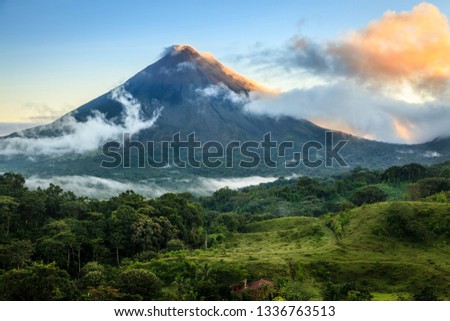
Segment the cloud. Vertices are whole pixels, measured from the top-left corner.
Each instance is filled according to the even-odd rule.
[[[176,71],[178,72],[187,71],[189,72],[197,69],[197,66],[195,62],[185,61],[183,62],[181,62],[176,65]]]
[[[61,186],[64,190],[73,192],[77,195],[95,198],[106,199],[119,194],[127,190],[131,190],[147,197],[158,197],[169,192],[190,192],[197,195],[209,195],[218,189],[226,187],[233,189],[237,189],[248,186],[263,183],[273,182],[279,178],[275,177],[266,177],[256,176],[233,178],[222,178],[216,179],[197,176],[183,179],[170,179],[170,182],[148,180],[139,182],[120,181],[92,176],[83,176],[75,175],[73,176],[56,176],[48,178],[44,178],[37,176],[32,176],[26,179],[26,186],[31,189],[46,188],[52,183]],[[293,178],[298,176],[291,176]]]
[[[82,176],[74,175],[72,176],[56,176],[49,178],[42,178],[38,176],[32,176],[26,179],[26,186],[31,189],[37,189],[38,187],[47,188],[51,183],[60,186],[65,190],[74,192],[76,195],[81,196],[104,199],[117,195],[128,190],[132,190],[143,195],[150,196],[160,196],[168,191],[155,185],[126,182],[122,182],[110,179],[102,178],[91,176]]]
[[[263,99],[254,99],[246,105],[245,109],[250,112],[275,116],[285,115],[310,120],[324,127],[348,132],[371,139],[399,143],[421,143],[440,137],[450,137],[450,129],[448,125],[450,119],[450,28],[447,18],[433,4],[421,3],[408,12],[398,12],[388,11],[379,19],[371,22],[364,28],[349,33],[340,39],[323,43],[318,43],[306,37],[294,37],[290,39],[288,45],[281,49],[255,48],[256,61],[263,66],[281,65],[289,75],[297,75],[297,85],[280,95]],[[305,79],[320,80],[310,86],[305,85]]]
[[[32,102],[27,102],[23,107],[31,113],[38,116],[32,116],[25,119],[25,121],[29,121],[39,123],[47,123],[53,121],[59,117],[63,114],[67,112],[67,108],[62,108],[58,109],[52,108],[45,104],[40,104]]]
[[[228,187],[232,189],[237,189],[242,188],[247,186],[258,185],[262,183],[267,183],[275,181],[278,178],[273,177],[249,176],[251,177],[226,178],[215,179],[202,177],[198,178],[199,185],[198,192],[204,190],[210,193],[222,188]]]
[[[334,56],[327,53],[325,47],[320,44],[316,43],[305,37],[296,36],[292,38],[289,48],[289,50],[285,55],[288,59],[284,63],[289,65],[300,66],[308,71],[319,74],[335,74],[340,73],[339,68],[340,64],[336,60]]]
[[[185,61],[177,64],[176,64],[174,68],[160,67],[158,71],[160,74],[167,75],[172,75],[173,73],[182,72],[191,72],[196,70],[197,68],[197,64],[193,61]]]
[[[250,100],[247,95],[243,93],[237,93],[231,90],[223,83],[219,83],[218,85],[210,85],[204,88],[198,88],[194,91],[202,97],[207,98],[214,98],[218,99],[227,100],[233,103],[240,104],[246,103]]]
[[[448,123],[450,116],[450,109],[446,101],[435,101],[422,104],[414,104],[393,99],[371,89],[362,87],[352,79],[331,84],[318,86],[308,89],[296,89],[274,96],[257,99],[253,99],[243,107],[248,112],[276,117],[283,116],[289,116],[300,119],[308,119],[324,127],[352,133],[356,135],[372,139],[396,143],[419,143],[428,141],[438,137],[450,137],[450,130]]]
[[[109,140],[118,138],[124,133],[134,134],[144,129],[152,127],[161,114],[162,108],[157,108],[150,119],[143,119],[141,112],[141,104],[129,93],[121,86],[111,91],[109,97],[123,105],[124,109],[122,116],[121,123],[115,123],[105,118],[103,114],[97,113],[93,116],[89,117],[86,122],[78,122],[69,114],[61,118],[52,124],[47,126],[43,129],[38,127],[30,131],[38,135],[41,131],[51,129],[62,134],[56,137],[43,137],[39,138],[17,137],[4,139],[0,140],[0,155],[5,156],[22,155],[33,156],[37,155],[58,156],[65,154],[76,153],[80,154],[85,152],[97,150],[102,144]]]
[[[407,82],[417,90],[436,92],[440,92],[446,85],[450,76],[450,29],[447,17],[441,13],[436,6],[426,3],[422,3],[409,12],[396,13],[391,11],[386,12],[380,20],[372,22],[365,28],[351,34],[340,43],[330,45],[329,52],[339,57],[349,70],[363,79],[376,81],[380,83],[387,81]]]
[[[381,86],[390,93],[401,91],[405,94],[414,94],[419,96],[423,99],[429,99],[446,90],[450,76],[450,27],[447,17],[438,10],[433,4],[421,3],[409,12],[398,12],[388,11],[379,20],[373,21],[365,28],[351,32],[341,39],[323,44],[317,44],[303,37],[296,37],[291,43],[293,58],[288,63],[293,63],[306,69],[323,74],[333,74],[354,77],[368,85]]]
[[[424,157],[429,158],[441,157],[443,156],[439,153],[435,151],[426,151],[424,155]]]

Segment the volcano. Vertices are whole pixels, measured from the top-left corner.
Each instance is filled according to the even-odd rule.
[[[219,62],[210,54],[200,53],[188,45],[175,45],[165,50],[161,59],[141,71],[124,83],[123,88],[139,101],[142,107],[142,118],[150,119],[156,108],[163,107],[163,112],[156,125],[137,134],[135,138],[142,140],[168,140],[178,131],[182,136],[194,132],[199,139],[226,142],[232,140],[261,139],[263,135],[269,132],[278,139],[291,139],[302,137],[299,141],[317,138],[323,134],[323,129],[306,120],[298,120],[288,117],[283,117],[278,119],[246,113],[242,108],[252,95],[270,95],[274,93],[268,89],[236,73]],[[109,121],[120,122],[125,107],[117,101],[112,100],[110,91],[89,102],[50,124],[21,132],[20,136],[37,138],[45,136],[53,136],[62,134],[58,125],[69,116],[73,117],[79,122],[84,122],[90,117],[101,114]],[[16,133],[9,137],[15,137]]]
[[[134,134],[133,139],[144,142],[149,141],[157,142],[171,140],[174,134],[179,133],[183,137],[195,132],[196,139],[202,142],[214,140],[225,144],[234,140],[243,142],[248,140],[261,141],[265,134],[271,133],[273,139],[279,142],[292,140],[298,147],[309,140],[324,143],[325,133],[331,130],[320,127],[309,121],[285,116],[276,118],[248,113],[244,107],[249,100],[267,95],[275,95],[276,93],[240,75],[223,65],[210,54],[200,53],[188,45],[175,45],[166,49],[160,59],[138,73],[121,85],[124,90],[132,95],[140,104],[140,119],[151,119],[157,109],[162,110],[161,114],[153,126],[145,128]],[[449,158],[449,140],[437,140],[427,144],[415,145],[390,144],[368,140],[344,133],[334,131],[334,140],[348,140],[347,144],[342,152],[350,166],[383,167],[413,162],[426,163],[441,161]],[[111,92],[108,92],[65,115],[51,124],[34,128],[10,135],[9,137],[25,137],[30,138],[55,137],[66,134],[60,124],[69,117],[80,123],[86,122],[89,118],[101,115],[107,122],[119,124],[124,121],[122,116],[126,111],[124,105],[111,98]],[[308,108],[308,106],[298,106],[298,108]]]

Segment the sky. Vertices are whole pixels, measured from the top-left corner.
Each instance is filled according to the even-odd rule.
[[[189,44],[201,51],[211,52],[218,60],[241,74],[282,92],[278,97],[265,101],[257,101],[247,107],[247,111],[277,115],[284,114],[312,120],[321,125],[343,130],[366,137],[385,141],[414,143],[444,135],[449,114],[446,102],[448,95],[446,79],[450,77],[449,66],[439,64],[443,57],[450,57],[449,34],[446,17],[450,16],[450,1],[435,1],[422,4],[418,1],[343,1],[323,0],[313,1],[288,0],[282,1],[143,1],[139,0],[127,1],[42,0],[38,1],[0,0],[0,135],[38,123],[47,123],[121,84],[136,73],[158,59],[164,48],[174,44]],[[386,45],[394,48],[386,59]],[[339,104],[333,104],[336,95],[343,98]],[[388,64],[394,59],[400,67]],[[373,66],[367,68],[367,61],[373,62]],[[361,108],[361,101],[369,103]]]

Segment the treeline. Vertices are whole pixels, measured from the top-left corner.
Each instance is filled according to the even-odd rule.
[[[196,197],[188,193],[164,195],[155,199],[146,199],[130,190],[108,200],[98,200],[79,197],[52,184],[46,189],[28,190],[22,176],[12,173],[0,174],[0,300],[56,300],[60,299],[107,300],[169,299],[174,300],[211,300],[232,299],[231,285],[249,276],[244,268],[223,263],[212,265],[191,262],[185,258],[189,250],[211,247],[229,237],[231,232],[242,231],[248,223],[277,217],[298,215],[315,216],[389,199],[419,199],[442,193],[438,200],[446,202],[450,185],[450,165],[446,164],[426,168],[416,163],[379,172],[360,168],[338,176],[316,179],[305,177],[289,180],[281,178],[275,182],[247,188],[237,191],[226,188],[218,190],[211,197]]]
[[[233,212],[239,217],[244,216],[253,221],[288,216],[320,216],[329,212],[337,212],[359,206],[389,200],[417,200],[450,189],[450,166],[448,162],[430,167],[425,167],[418,164],[411,164],[400,167],[391,167],[384,171],[376,171],[358,167],[347,173],[325,178],[300,177],[296,179],[287,180],[282,178],[274,182],[245,188],[238,191],[225,188],[216,191],[212,196],[199,199],[205,209],[219,213],[228,212]],[[445,202],[445,197],[441,200]]]
[[[6,173],[0,177],[0,205],[2,245],[2,268],[22,267],[27,263],[25,259],[21,262],[17,260],[18,251],[22,251],[33,254],[33,259],[47,263],[54,262],[72,274],[80,272],[83,265],[90,261],[120,264],[122,257],[151,256],[155,253],[197,246],[204,243],[206,232],[204,228],[204,209],[198,204],[190,200],[191,195],[175,194],[166,194],[159,198],[149,200],[131,191],[125,192],[116,197],[103,201],[78,197],[71,192],[65,192],[59,186],[51,185],[47,188],[31,191],[24,187],[25,180],[18,174]],[[20,242],[20,247],[14,242]],[[12,258],[8,253],[14,254]]]

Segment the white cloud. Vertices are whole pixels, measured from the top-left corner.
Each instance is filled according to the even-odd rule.
[[[165,75],[169,76],[173,74],[175,72],[191,72],[197,69],[197,64],[193,61],[185,61],[178,63],[174,68],[160,67],[159,69],[159,73]]]
[[[238,104],[246,103],[250,100],[247,95],[243,93],[237,93],[231,90],[223,83],[219,83],[218,85],[210,85],[204,88],[198,88],[194,91],[202,97],[207,98],[215,98],[225,100]]]
[[[448,124],[450,117],[450,107],[443,96],[442,100],[419,104],[409,103],[390,98],[373,88],[363,87],[353,80],[347,80],[326,85],[322,85],[307,89],[296,89],[277,95],[252,100],[245,106],[245,110],[252,113],[269,115],[274,117],[285,116],[290,116],[300,119],[307,119],[327,128],[340,130],[360,136],[383,141],[397,143],[422,143],[438,137],[450,137],[450,128]]]
[[[50,183],[61,186],[64,190],[73,192],[77,195],[103,199],[109,198],[117,195],[127,190],[131,190],[147,197],[157,197],[169,192],[190,192],[197,195],[209,195],[221,188],[228,187],[232,189],[237,189],[248,186],[263,183],[273,182],[279,178],[275,177],[264,177],[258,176],[227,178],[218,178],[220,179],[201,177],[197,176],[183,179],[171,179],[166,182],[162,180],[158,182],[151,180],[147,180],[138,182],[120,181],[92,176],[56,176],[49,178],[44,178],[37,176],[32,176],[26,179],[26,186],[32,189],[43,188],[47,188]],[[289,178],[294,178],[298,176],[293,176]]]
[[[189,71],[196,70],[197,66],[195,63],[196,62],[185,61],[183,62],[181,62],[176,65],[176,71],[178,72],[185,71]]]
[[[42,178],[38,176],[33,176],[26,179],[26,186],[31,189],[46,188],[50,185],[50,183],[61,186],[66,191],[73,191],[76,195],[103,199],[110,198],[128,190],[132,190],[143,195],[151,197],[159,196],[167,192],[167,190],[160,188],[156,184],[142,183],[120,182],[115,180],[90,176],[80,176],[75,175],[71,176],[56,176],[49,178]]]
[[[435,151],[427,151],[424,153],[424,157],[429,158],[441,157],[443,156],[439,153]]]
[[[210,193],[222,188],[228,187],[232,189],[237,189],[242,188],[247,186],[258,185],[262,183],[267,183],[275,181],[278,178],[272,177],[251,176],[249,177],[227,178],[214,179],[202,177],[198,178],[199,188],[198,186],[199,191],[204,190],[208,191]]]
[[[157,108],[150,119],[144,119],[141,114],[141,105],[134,97],[121,86],[111,91],[110,98],[122,104],[124,108],[121,124],[117,124],[105,118],[103,114],[97,113],[93,116],[89,117],[86,122],[77,122],[72,115],[66,115],[51,125],[54,129],[62,130],[65,134],[55,137],[30,138],[24,137],[17,137],[0,140],[0,155],[4,156],[21,155],[26,155],[31,156],[36,155],[59,156],[64,154],[77,153],[79,154],[98,149],[104,143],[109,140],[118,138],[124,133],[134,134],[144,129],[152,127],[161,114],[162,108]]]

